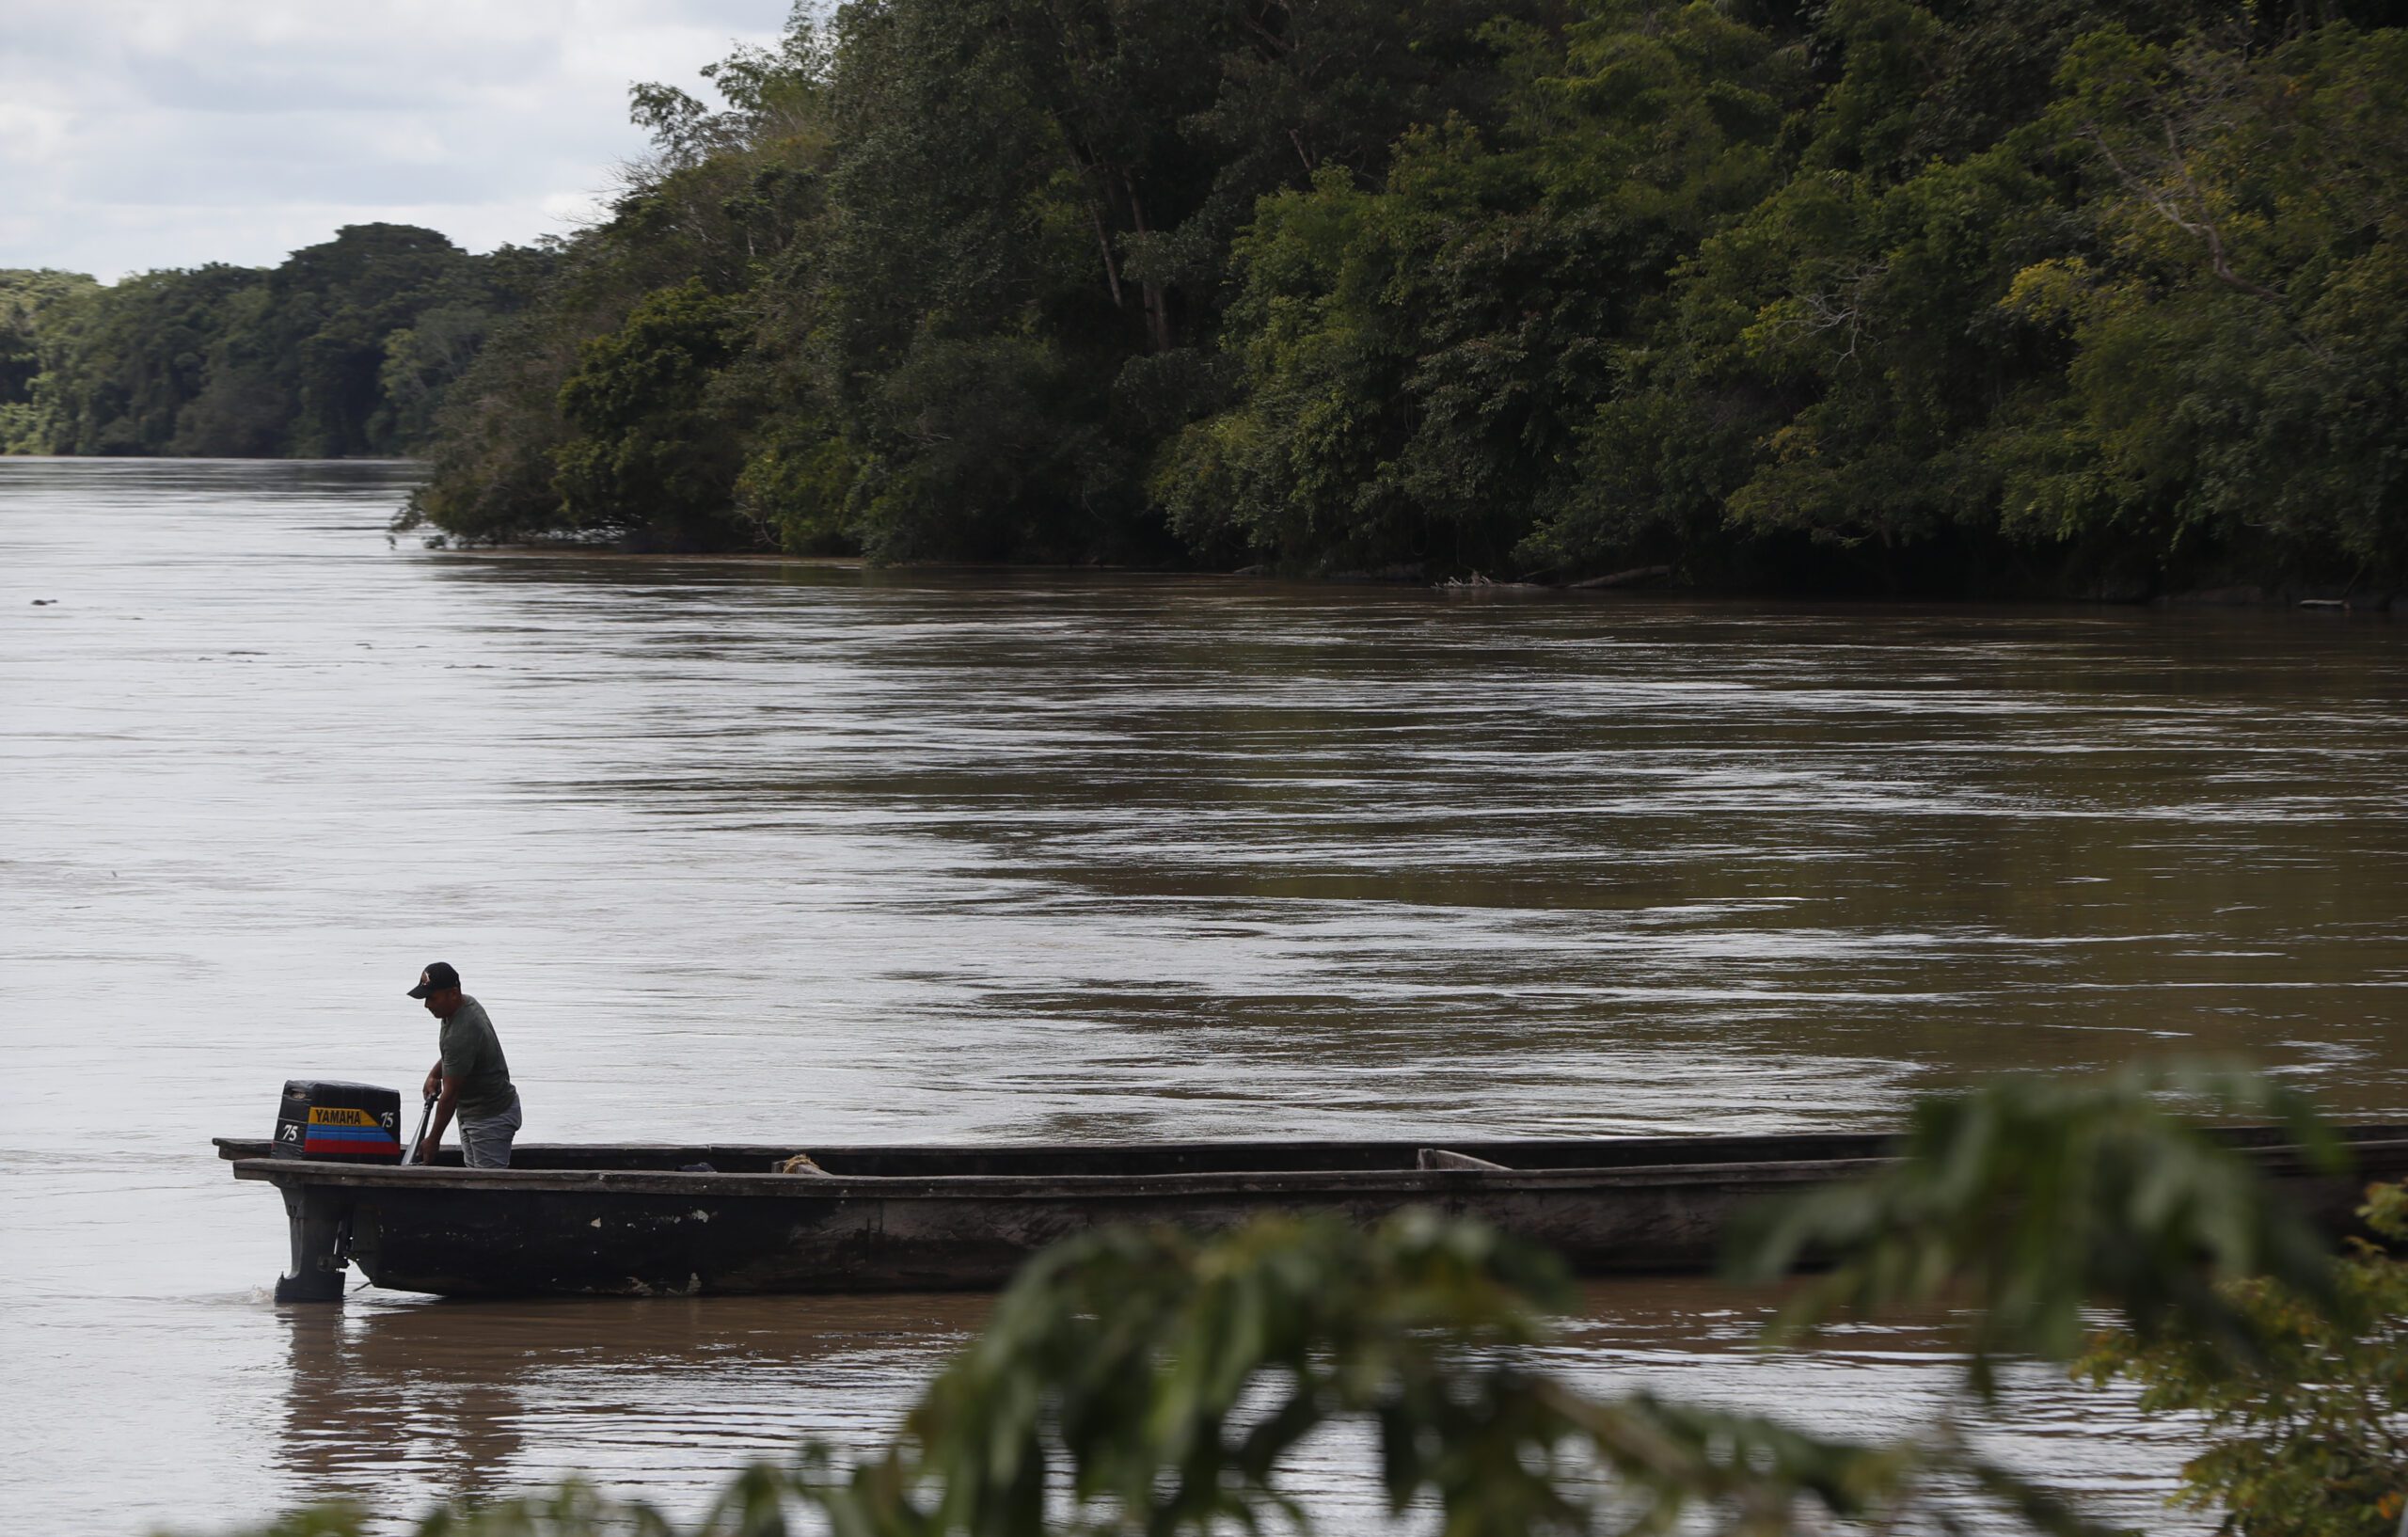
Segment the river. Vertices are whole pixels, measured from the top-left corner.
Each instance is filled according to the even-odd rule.
[[[9,1021],[0,1114],[0,1526],[30,1533],[215,1531],[314,1497],[357,1497],[388,1527],[445,1492],[519,1493],[573,1470],[689,1512],[727,1469],[811,1435],[873,1438],[982,1314],[976,1298],[770,1299],[487,1307],[358,1292],[338,1310],[274,1307],[284,1226],[271,1192],[228,1180],[206,1138],[266,1133],[289,1075],[413,1084],[432,1056],[433,1024],[403,993],[427,960],[451,959],[492,1012],[526,1095],[529,1140],[1096,1141],[1239,1135],[1458,1136],[1880,1126],[1916,1091],[1996,1068],[2089,1068],[2160,1050],[2247,1051],[2351,1115],[2408,1113],[2408,625],[2343,615],[2079,609],[1865,608],[1362,589],[1097,573],[876,571],[799,563],[436,551],[384,533],[410,466],[0,460],[0,964]],[[1554,1358],[1600,1391],[1644,1384],[1858,1432],[1911,1426],[1947,1380],[1946,1339],[1922,1328],[1856,1329],[1814,1354],[1751,1353],[1752,1304],[1701,1284],[1592,1286]],[[2030,1372],[2005,1453],[2156,1530],[2182,1443],[2126,1402]],[[1299,1475],[1342,1526],[1373,1504],[1332,1451]]]

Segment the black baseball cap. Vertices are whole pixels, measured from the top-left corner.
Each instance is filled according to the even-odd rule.
[[[460,987],[460,978],[455,969],[450,963],[436,961],[425,968],[417,986],[407,991],[407,996],[416,999],[423,999],[437,991]]]

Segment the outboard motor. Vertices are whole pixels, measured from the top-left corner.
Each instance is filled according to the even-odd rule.
[[[394,1089],[341,1081],[297,1080],[286,1083],[272,1148],[272,1156],[360,1164],[398,1164],[404,1154],[399,1133],[400,1096]]]
[[[273,1157],[352,1164],[398,1164],[404,1154],[399,1133],[400,1095],[389,1088],[342,1081],[293,1080],[285,1085],[271,1150]],[[341,1297],[348,1260],[352,1211],[347,1193],[318,1186],[292,1186],[283,1189],[292,1245],[292,1273],[278,1279],[274,1295],[278,1302],[337,1301]]]

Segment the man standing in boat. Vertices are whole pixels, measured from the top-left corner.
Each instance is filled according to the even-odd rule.
[[[441,1022],[438,1059],[425,1079],[424,1095],[436,1101],[431,1125],[412,1161],[429,1163],[441,1145],[446,1130],[457,1115],[465,1163],[471,1167],[508,1167],[514,1140],[522,1123],[520,1103],[494,1027],[480,1002],[463,992],[459,976],[452,965],[438,961],[428,966],[407,996],[423,1001],[426,1010]]]

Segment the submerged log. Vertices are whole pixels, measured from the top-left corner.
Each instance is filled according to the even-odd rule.
[[[1671,578],[1673,568],[1667,563],[1634,568],[1569,583],[1568,587],[1573,590],[1609,589],[1635,585]]]

